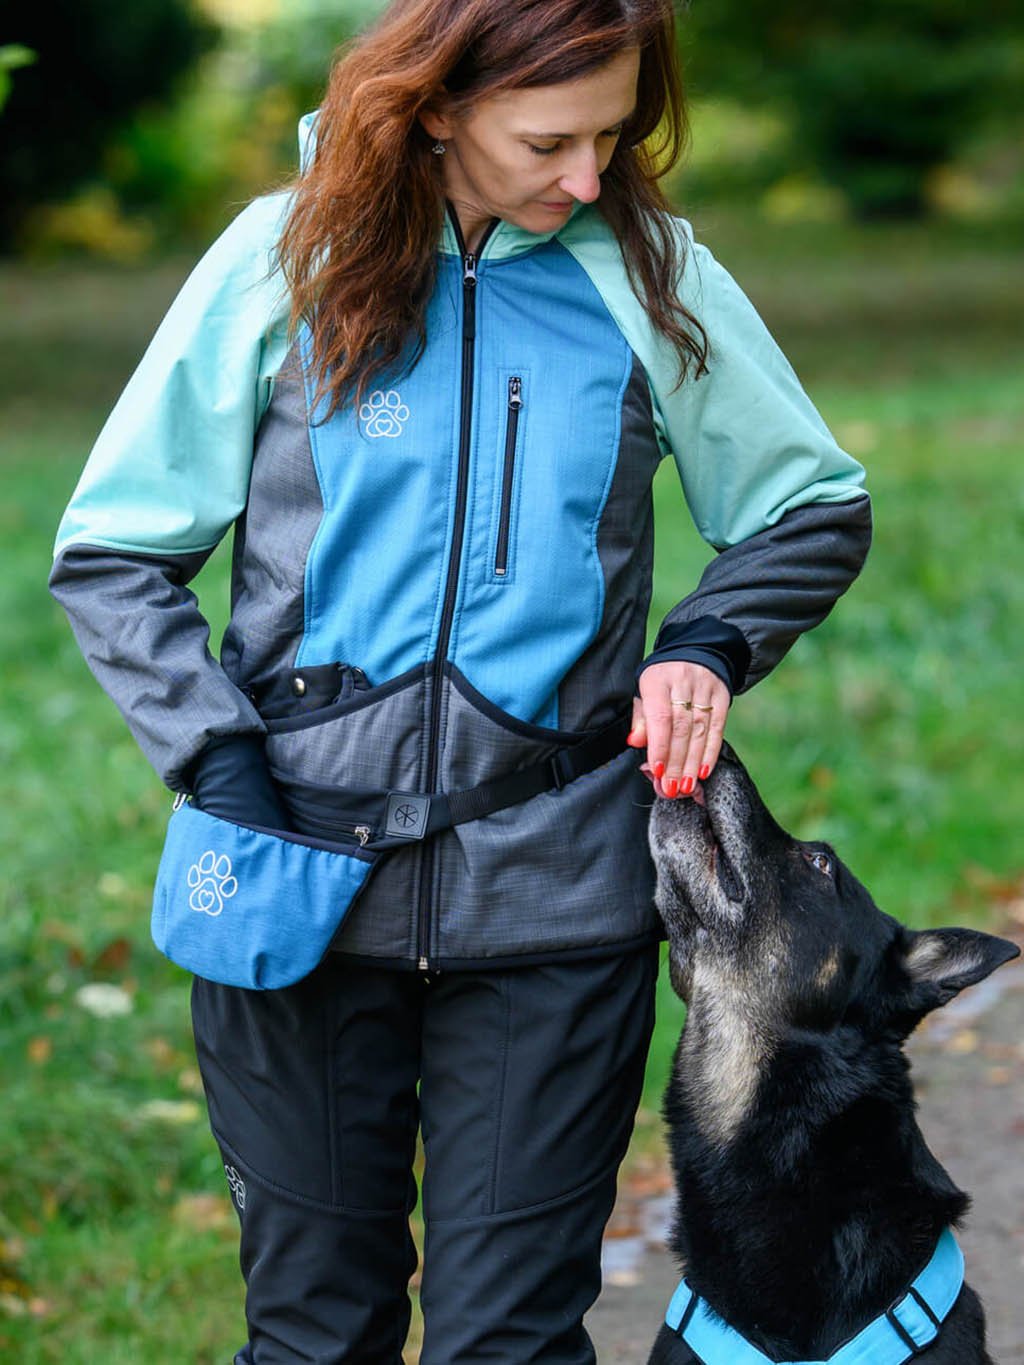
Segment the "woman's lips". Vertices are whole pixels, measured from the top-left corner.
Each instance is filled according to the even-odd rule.
[[[565,212],[571,209],[572,205],[572,201],[566,202],[562,202],[540,201],[542,206],[552,211],[561,212]]]

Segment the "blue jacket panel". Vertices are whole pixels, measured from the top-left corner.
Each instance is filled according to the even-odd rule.
[[[475,261],[464,259],[453,222],[444,231],[423,356],[326,420],[314,406],[306,334],[292,339],[273,250],[288,202],[275,195],[247,208],[190,277],[101,435],[62,523],[51,581],[90,663],[166,782],[181,791],[203,746],[224,735],[260,735],[283,793],[306,795],[293,812],[298,829],[317,836],[316,791],[454,791],[524,767],[628,710],[643,652],[653,564],[652,478],[662,456],[671,454],[697,527],[720,553],[663,622],[656,655],[705,661],[738,692],[765,675],[798,635],[821,619],[856,575],[867,548],[871,523],[861,467],[837,446],[747,299],[681,224],[686,263],[679,287],[712,341],[709,375],[677,386],[677,366],[632,293],[616,242],[595,208],[579,209],[559,233],[538,237],[496,221]],[[645,829],[649,791],[630,750],[594,774],[386,857],[336,945],[374,958],[447,964],[621,948],[658,934]],[[233,608],[219,663],[208,655],[206,625],[186,585],[228,529],[234,527]]]

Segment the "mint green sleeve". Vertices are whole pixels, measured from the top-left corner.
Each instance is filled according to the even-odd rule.
[[[242,510],[246,498],[255,433],[285,351],[288,307],[280,276],[274,273],[273,251],[282,222],[287,197],[282,194],[254,200],[232,223],[208,251],[182,287],[100,433],[58,529],[55,556],[76,542],[137,553],[190,554],[214,547]]]
[[[208,251],[182,287],[97,440],[58,530],[49,590],[64,608],[89,668],[122,713],[143,750],[163,780],[175,790],[187,790],[197,758],[211,740],[264,733],[262,717],[209,651],[209,627],[188,584],[245,507],[257,429],[287,345],[287,303],[272,260],[286,201],[283,195],[256,200],[243,211]]]
[[[614,235],[593,211],[573,219],[560,238],[585,270],[647,373],[653,423],[661,448],[676,464],[690,515],[703,538],[720,553],[708,564],[698,584],[665,615],[651,654],[640,663],[636,679],[649,664],[676,659],[706,666],[738,693],[768,675],[801,633],[817,625],[858,575],[871,541],[871,511],[862,466],[838,445],[749,299],[706,247],[694,241],[689,224],[676,218],[683,266],[677,286],[680,299],[706,330],[710,348],[707,371],[697,378],[692,367],[680,385],[678,352],[657,330],[632,289]]]

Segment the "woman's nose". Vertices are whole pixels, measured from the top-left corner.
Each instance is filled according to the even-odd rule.
[[[600,191],[600,182],[597,158],[593,148],[583,152],[576,158],[568,171],[559,181],[559,188],[566,194],[583,203],[593,202],[598,198]]]

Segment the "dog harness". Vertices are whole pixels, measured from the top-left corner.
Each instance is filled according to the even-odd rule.
[[[963,1286],[964,1264],[962,1252],[950,1229],[943,1230],[931,1259],[914,1281],[885,1311],[823,1361],[785,1362],[781,1365],[902,1365],[933,1343]],[[769,1358],[718,1316],[683,1278],[676,1289],[666,1314],[666,1321],[705,1365],[773,1365]]]

